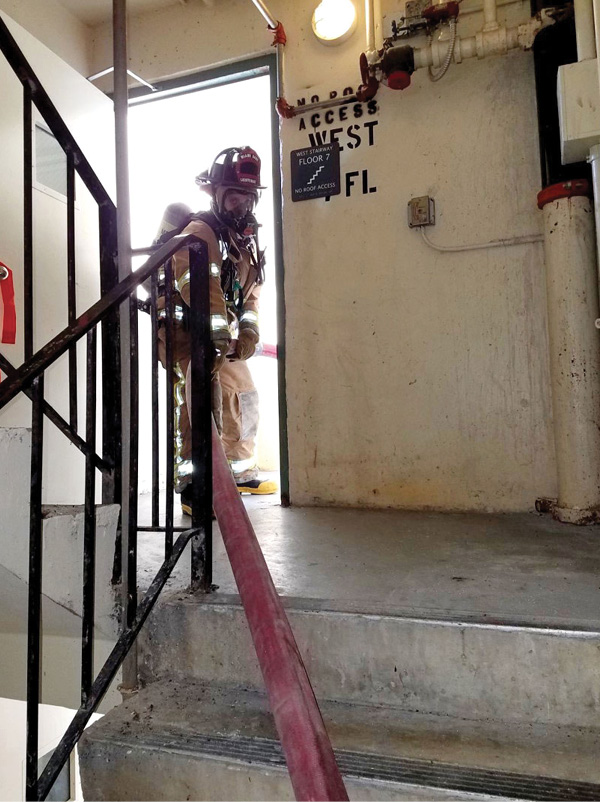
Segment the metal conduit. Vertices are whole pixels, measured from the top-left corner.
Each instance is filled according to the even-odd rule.
[[[275,29],[277,26],[277,21],[271,13],[266,7],[262,0],[252,0],[253,3],[258,10],[262,15],[270,28]]]
[[[212,429],[213,504],[253,640],[295,795],[297,800],[349,800],[309,679],[280,599],[276,591],[257,539],[238,491],[213,420]]]

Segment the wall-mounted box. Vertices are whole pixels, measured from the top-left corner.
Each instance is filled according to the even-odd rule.
[[[592,146],[600,142],[600,96],[597,58],[569,64],[559,67],[557,85],[562,161],[565,164],[586,160]]]

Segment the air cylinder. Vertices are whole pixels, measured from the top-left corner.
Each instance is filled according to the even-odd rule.
[[[597,522],[600,508],[600,333],[596,327],[599,311],[595,229],[590,183],[582,178],[548,186],[538,194],[538,206],[543,209],[544,225],[551,382],[558,483],[558,499],[553,511],[556,518],[564,522],[584,524]]]

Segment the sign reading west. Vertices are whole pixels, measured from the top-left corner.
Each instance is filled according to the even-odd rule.
[[[340,194],[340,168],[339,145],[338,141],[328,144],[297,150],[291,152],[292,201],[298,201]]]

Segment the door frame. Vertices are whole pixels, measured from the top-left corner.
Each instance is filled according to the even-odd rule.
[[[273,192],[276,305],[278,346],[277,353],[279,428],[281,504],[286,507],[290,505],[289,488],[289,457],[286,382],[286,329],[284,283],[283,230],[279,115],[276,110],[277,92],[277,63],[276,54],[264,55],[153,83],[153,89],[143,86],[130,89],[128,99],[136,105],[182,94],[200,91],[265,75],[269,75],[271,110],[270,118],[272,151],[272,166],[271,177]]]

